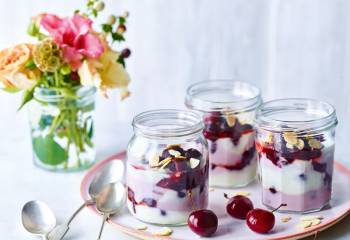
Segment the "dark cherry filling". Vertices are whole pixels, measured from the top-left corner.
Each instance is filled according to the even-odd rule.
[[[206,138],[214,142],[220,138],[231,138],[232,142],[237,145],[242,135],[244,134],[253,132],[253,127],[249,124],[241,124],[237,118],[233,126],[229,126],[225,117],[222,113],[218,112],[209,113],[204,119],[205,128],[203,133]],[[211,149],[212,153],[216,150]]]
[[[198,150],[191,148],[187,150],[182,149],[180,146],[172,145],[163,151],[160,157],[159,156],[160,161],[166,158],[171,157],[172,161],[164,168],[170,170],[170,177],[162,179],[155,185],[162,188],[170,189],[176,191],[179,198],[183,198],[194,188],[200,185],[200,194],[204,191],[208,177],[208,164],[201,168],[200,165],[192,169],[189,163],[191,158],[202,159],[202,154]],[[135,199],[135,195],[133,190],[128,186],[128,197],[129,201],[133,203],[133,210],[136,214],[136,205],[145,205],[149,207],[157,207],[157,200],[150,198],[145,198],[138,202]],[[181,156],[175,157],[170,154],[168,150],[174,150],[182,154]],[[133,166],[137,169],[142,170],[147,170],[143,167]],[[161,210],[162,215],[166,215],[166,211]]]
[[[244,168],[245,166],[249,165],[255,154],[255,146],[254,146],[249,149],[245,151],[242,155],[241,161],[234,165],[227,165],[217,164],[211,163],[211,168],[212,170],[218,167],[224,168],[231,171],[236,170],[240,170]]]
[[[205,128],[203,133],[206,138],[211,141],[209,150],[211,154],[215,153],[217,149],[217,144],[216,140],[223,138],[230,138],[234,145],[237,145],[242,135],[253,132],[253,127],[249,124],[243,124],[236,119],[233,126],[228,125],[226,117],[222,113],[218,112],[211,112],[206,115],[204,119],[205,124]],[[221,167],[230,170],[240,170],[249,165],[254,156],[255,152],[255,146],[245,151],[242,155],[241,162],[234,165],[229,165],[211,164],[211,169],[215,169],[217,167]]]
[[[262,154],[265,154],[268,159],[275,165],[279,167],[293,163],[295,159],[307,161],[312,161],[312,165],[314,170],[323,173],[327,171],[327,163],[320,163],[319,160],[322,154],[321,149],[315,149],[310,146],[307,139],[301,138],[304,142],[304,146],[302,150],[298,149],[297,147],[289,148],[286,147],[287,144],[282,137],[278,140],[276,140],[274,144],[262,144],[256,141],[256,148],[259,154],[260,159]],[[299,177],[304,180],[306,180],[306,176],[301,174]],[[316,138],[323,141],[323,137]]]

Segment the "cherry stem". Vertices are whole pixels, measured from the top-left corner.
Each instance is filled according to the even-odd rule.
[[[272,211],[272,213],[278,210],[282,207],[287,206],[287,204],[283,203],[281,205]]]
[[[224,193],[224,197],[227,199],[231,199],[229,198],[227,193]]]

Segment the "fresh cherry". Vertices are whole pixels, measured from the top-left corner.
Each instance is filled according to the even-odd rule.
[[[253,231],[259,233],[266,233],[268,232],[274,227],[275,223],[275,217],[273,213],[273,212],[277,210],[281,207],[287,205],[282,203],[279,207],[271,212],[266,210],[257,208],[252,210],[248,212],[246,220],[246,222],[249,228]]]
[[[233,196],[235,197],[228,198],[227,194],[224,194],[225,198],[229,199],[229,200],[226,206],[226,210],[229,215],[235,218],[242,219],[246,219],[247,213],[253,209],[253,204],[251,200],[245,196],[239,195]]]
[[[188,220],[188,225],[192,231],[200,236],[204,237],[208,237],[215,233],[217,229],[218,225],[218,218],[214,212],[210,210],[204,209],[200,210],[197,210],[190,213]]]

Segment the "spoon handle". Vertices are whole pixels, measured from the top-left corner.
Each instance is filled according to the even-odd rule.
[[[109,214],[105,214],[107,213],[103,214],[103,220],[99,233],[97,240],[100,240],[102,235],[103,230],[105,223],[109,217]]]
[[[88,200],[82,204],[72,215],[67,222],[66,224],[68,227],[73,220],[84,207],[90,205],[94,203],[94,201],[92,200]]]

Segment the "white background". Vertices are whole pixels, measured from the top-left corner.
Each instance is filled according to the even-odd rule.
[[[123,149],[132,133],[130,122],[135,114],[145,110],[156,108],[183,108],[184,91],[190,83],[202,80],[230,78],[250,82],[261,88],[265,100],[287,97],[310,97],[328,101],[336,107],[340,123],[337,129],[337,142],[336,159],[348,164],[347,138],[350,132],[348,125],[349,118],[350,62],[350,1],[345,0],[135,0],[106,0],[108,12],[122,13],[125,9],[130,11],[127,35],[127,43],[132,50],[132,57],[127,64],[132,80],[131,86],[132,97],[121,103],[116,92],[111,93],[109,100],[98,97],[96,115],[98,160]],[[30,199],[40,199],[45,201],[52,207],[60,221],[64,220],[81,202],[79,195],[79,184],[84,173],[66,174],[51,174],[35,168],[31,162],[31,150],[26,111],[16,112],[21,97],[0,92],[0,191],[1,195],[0,200],[0,227],[1,239],[30,239],[20,224],[20,211],[23,204]],[[0,0],[0,48],[29,40],[25,32],[30,17],[44,11],[67,15],[83,4],[84,0]],[[95,238],[100,220],[90,212],[85,211],[75,222],[69,239],[90,239]],[[350,236],[346,229],[349,219],[324,234],[320,234],[320,239],[346,239]],[[108,225],[103,239],[127,239]]]

